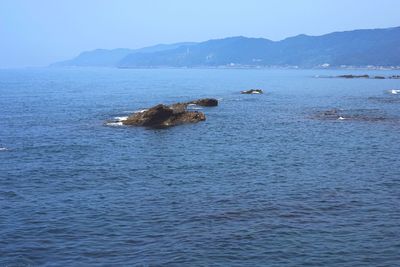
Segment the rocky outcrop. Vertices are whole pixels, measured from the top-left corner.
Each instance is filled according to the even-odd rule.
[[[259,89],[251,89],[249,90],[241,91],[241,94],[263,94],[263,90]]]
[[[159,128],[174,126],[187,123],[196,123],[200,121],[204,121],[206,118],[204,113],[197,111],[193,111],[187,110],[188,104],[193,104],[201,106],[217,106],[219,102],[215,99],[207,98],[181,103],[176,103],[169,106],[161,104],[155,106],[148,109],[144,111],[135,113],[130,116],[125,120],[122,121],[122,125],[142,126],[146,127]]]
[[[204,113],[196,111],[187,111],[184,107],[175,108],[161,104],[159,104],[145,111],[134,113],[121,123],[125,125],[140,126],[158,128],[173,126],[186,123],[195,123],[206,119]]]

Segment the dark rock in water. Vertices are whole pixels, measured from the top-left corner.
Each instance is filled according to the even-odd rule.
[[[160,104],[153,107],[145,111],[132,114],[132,115],[122,122],[124,125],[141,126],[157,128],[161,128],[165,127],[174,126],[181,124],[188,123],[194,123],[206,120],[204,113],[196,111],[187,111],[185,104],[180,104],[178,103],[170,107],[165,105]]]
[[[135,113],[130,116],[125,120],[118,121],[118,123],[122,123],[124,125],[140,126],[158,128],[173,126],[186,123],[195,123],[206,119],[204,113],[196,111],[192,111],[188,110],[188,105],[193,104],[201,106],[218,106],[218,100],[210,98],[206,98],[204,99],[200,99],[188,102],[178,103],[173,104],[169,106],[161,104],[155,106],[143,111]]]
[[[209,107],[214,106],[218,106],[218,101],[217,99],[209,98],[204,98],[206,99],[201,99],[189,102],[187,103],[190,104],[194,104],[200,106],[204,106]]]
[[[383,76],[374,76],[374,79],[385,79],[385,77]]]
[[[340,78],[344,78],[348,79],[353,78],[370,78],[369,75],[340,75],[336,77]]]
[[[251,89],[249,90],[241,91],[241,94],[263,94],[263,90],[259,89]]]
[[[400,75],[393,75],[388,78],[390,79],[400,79]]]

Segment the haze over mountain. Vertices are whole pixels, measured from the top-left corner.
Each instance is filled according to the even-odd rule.
[[[127,56],[131,54],[138,53],[152,53],[161,51],[174,49],[183,46],[188,46],[196,43],[185,42],[187,43],[165,44],[160,44],[152,46],[139,49],[118,48],[109,50],[110,49],[95,49],[97,50],[83,52],[75,58],[68,60],[52,64],[52,66],[88,66],[109,67],[113,67],[118,66],[119,62],[123,60]]]
[[[168,45],[158,45],[135,50],[125,49],[103,50],[96,50],[88,52],[84,52],[74,59],[54,64],[56,66],[101,66],[127,68],[172,67],[206,67],[229,66],[283,66],[314,67],[323,65],[336,66],[346,65],[357,66],[373,65],[378,66],[400,66],[400,26],[395,28],[360,30],[338,32],[317,36],[298,35],[279,41],[273,41],[261,38],[234,37],[213,40],[197,43],[179,43]]]

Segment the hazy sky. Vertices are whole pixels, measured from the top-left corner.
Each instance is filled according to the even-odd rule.
[[[400,0],[220,0],[73,0],[0,0],[0,67],[42,66],[57,61],[71,58],[83,51],[99,48],[136,48],[161,43],[169,43],[185,41],[203,41],[209,39],[241,35],[251,37],[261,37],[277,40],[303,33],[311,35],[319,35],[331,32],[364,28],[380,28],[400,26]]]

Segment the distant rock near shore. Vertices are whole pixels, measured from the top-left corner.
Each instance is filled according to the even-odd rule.
[[[218,105],[218,100],[209,98],[182,103],[173,104],[169,106],[161,104],[155,106],[148,109],[144,111],[135,113],[130,116],[125,120],[121,121],[123,125],[140,126],[155,128],[162,128],[174,126],[182,124],[191,123],[195,123],[206,120],[205,114],[201,112],[197,111],[191,111],[187,110],[187,105],[192,104],[202,106],[207,106],[209,107]]]
[[[339,78],[352,79],[357,78],[374,79],[400,79],[400,75],[382,76],[371,76],[366,74],[364,75],[354,75],[351,74],[347,75],[340,75],[335,77]]]
[[[353,75],[349,74],[351,75],[340,75],[336,77],[340,78],[344,78],[348,79],[357,78],[370,78],[370,76],[368,75]]]
[[[263,94],[263,90],[261,89],[249,89],[251,90],[246,90],[239,92],[242,94]]]

